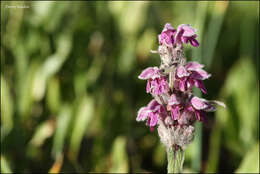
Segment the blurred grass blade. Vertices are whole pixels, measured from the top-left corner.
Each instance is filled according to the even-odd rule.
[[[61,168],[63,163],[63,153],[62,155],[56,158],[55,162],[51,168],[48,173],[60,173]]]
[[[153,160],[156,165],[162,167],[166,160],[166,152],[165,147],[160,141],[155,149],[153,157]]]
[[[54,76],[55,77],[50,78],[49,82],[48,83],[47,92],[46,96],[47,94],[47,103],[48,107],[54,115],[55,114],[58,112],[58,111],[60,107],[61,103],[61,98],[60,83],[58,78]]]
[[[75,120],[72,132],[70,144],[70,154],[71,154],[73,159],[77,159],[76,158],[78,154],[81,142],[90,122],[94,115],[94,102],[93,98],[88,96],[84,96],[77,107],[76,116],[76,120]]]
[[[191,151],[192,155],[192,160],[191,162],[192,170],[199,172],[201,169],[202,150],[202,134],[203,136],[202,128],[202,124],[197,122],[195,124],[195,128],[196,132],[195,135],[194,140],[190,146]]]
[[[0,156],[1,164],[1,173],[13,173],[11,169],[10,168],[9,164],[8,163],[3,155]]]
[[[217,120],[213,128],[212,127],[212,132],[210,138],[208,161],[207,160],[206,166],[205,173],[216,173],[218,168],[219,157],[221,145],[220,141],[221,139],[221,129],[220,124],[218,120],[217,118]]]
[[[259,113],[258,109],[259,103],[258,99],[259,93],[259,87],[257,83],[257,79],[255,76],[255,70],[250,58],[244,58],[239,58],[239,60],[230,70],[224,86],[221,90],[221,98],[223,98],[227,106],[227,109],[219,108],[216,113],[216,121],[210,138],[210,142],[208,158],[209,158],[207,163],[206,172],[216,172],[218,168],[219,157],[219,153],[221,145],[223,144],[233,153],[241,157],[242,157],[255,142],[258,129],[258,125],[257,127]],[[250,88],[251,92],[247,93]]]
[[[19,116],[21,116],[21,119],[24,121],[30,117],[32,109],[32,107],[31,107],[33,102],[32,95],[32,91],[33,79],[39,67],[39,64],[36,59],[35,61],[32,61],[27,71],[22,79],[22,80],[19,86],[20,86],[20,88],[18,94],[18,106]]]
[[[146,12],[149,2],[140,1],[138,2],[111,2],[113,1],[109,2],[109,9],[114,16],[115,17],[123,36],[127,37],[127,36],[131,35],[135,35],[143,26],[145,22],[144,22],[146,18]]]
[[[11,95],[9,86],[3,76],[1,74],[1,143],[6,135],[12,130],[13,126],[13,106],[13,102],[12,97]]]
[[[209,24],[209,28],[207,33],[206,33],[204,41],[205,43],[203,47],[203,63],[207,66],[205,67],[210,67],[211,65],[214,53],[217,43],[219,35],[222,25],[226,11],[228,7],[229,2],[227,1],[222,1],[220,2],[215,2],[215,4],[214,8],[211,12],[211,14],[212,16]]]
[[[245,156],[242,162],[239,167],[236,171],[235,173],[258,173],[260,172],[259,169],[259,142],[255,144],[249,151]]]
[[[54,127],[53,123],[54,124],[52,120],[49,120],[42,123],[42,124],[38,126],[29,144],[30,144],[36,147],[40,147],[44,142],[47,138],[52,136],[54,131]]]
[[[37,25],[42,24],[45,20],[49,20],[48,15],[52,14],[51,11],[51,10],[54,6],[57,3],[50,1],[33,1],[31,5],[32,7],[32,11],[33,15],[31,16],[30,17],[33,22],[32,24]]]
[[[205,21],[207,15],[208,3],[207,1],[199,1],[198,3],[197,1],[196,18],[194,25],[194,29],[195,27],[197,30],[198,39],[197,40],[199,41],[200,45],[198,48],[194,49],[192,49],[192,56],[194,61],[203,59],[202,56],[202,45],[206,44],[205,43],[201,41],[203,41]]]
[[[150,55],[150,50],[154,49],[153,45],[154,46],[155,45],[157,36],[155,31],[154,30],[150,28],[151,29],[146,29],[144,33],[138,40],[136,47],[136,53],[139,59],[140,57],[141,61],[146,61],[149,57],[151,54]]]
[[[53,157],[57,158],[58,157],[62,154],[63,149],[65,140],[68,130],[70,122],[72,116],[72,112],[70,106],[66,104],[61,108],[61,112],[60,113],[57,117],[57,124],[56,131],[54,136],[54,140],[52,149],[52,153]]]
[[[109,171],[111,173],[127,173],[128,171],[128,157],[126,151],[126,141],[125,137],[117,137],[115,140],[113,145],[111,157],[112,157],[112,163],[111,167]]]
[[[58,37],[57,44],[57,49],[56,53],[48,57],[39,70],[35,76],[33,84],[33,88],[32,90],[33,94],[33,98],[37,101],[41,100],[43,97],[45,92],[46,82],[49,78],[59,71],[61,67],[67,58],[69,53],[70,53],[72,39],[70,33],[64,32]]]

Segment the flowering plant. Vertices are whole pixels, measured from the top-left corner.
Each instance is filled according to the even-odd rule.
[[[196,30],[187,24],[182,24],[178,26],[177,30],[172,27],[168,22],[158,37],[159,41],[159,46],[158,51],[152,51],[160,54],[161,62],[160,67],[149,67],[142,71],[138,78],[143,80],[147,80],[146,92],[152,94],[153,98],[146,107],[141,107],[138,112],[136,120],[139,121],[146,121],[146,125],[149,126],[152,132],[157,127],[161,142],[166,146],[168,157],[168,173],[181,172],[184,159],[184,151],[188,144],[192,142],[195,130],[193,125],[196,120],[204,122],[206,121],[206,112],[214,112],[216,109],[216,104],[225,107],[224,103],[215,100],[211,101],[195,96],[192,91],[193,86],[199,88],[205,95],[207,92],[203,82],[211,76],[202,68],[205,66],[197,62],[186,62],[183,52],[183,44],[190,44],[195,47],[199,47],[199,43],[196,39]],[[179,155],[181,159],[177,159]]]

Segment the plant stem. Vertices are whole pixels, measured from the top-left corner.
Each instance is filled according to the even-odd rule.
[[[168,173],[181,173],[182,171],[184,159],[184,152],[181,147],[172,147],[167,150],[168,166]]]

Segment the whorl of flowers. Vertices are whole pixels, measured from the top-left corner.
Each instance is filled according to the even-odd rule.
[[[159,41],[159,45],[158,52],[161,59],[161,63],[160,67],[149,67],[142,71],[138,78],[143,80],[147,80],[146,92],[151,94],[155,98],[151,100],[147,106],[141,107],[138,112],[136,120],[139,121],[146,121],[146,125],[150,127],[152,131],[158,125],[158,133],[163,144],[167,147],[179,147],[183,149],[192,142],[194,135],[194,129],[193,125],[196,120],[205,122],[206,118],[206,112],[214,112],[216,109],[215,104],[225,107],[224,103],[217,101],[211,101],[195,96],[192,92],[192,87],[198,87],[204,94],[208,93],[204,85],[203,81],[212,76],[202,69],[205,66],[197,62],[186,62],[183,52],[183,44],[190,44],[195,47],[199,47],[199,43],[196,39],[196,30],[187,24],[182,24],[178,26],[177,30],[172,27],[171,24],[167,23],[161,33],[158,37]]]

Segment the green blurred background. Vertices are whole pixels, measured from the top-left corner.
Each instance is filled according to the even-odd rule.
[[[201,62],[213,76],[205,82],[208,92],[207,99],[217,99],[226,103],[227,109],[218,108],[218,112],[208,114],[208,125],[196,124],[196,136],[194,141],[185,152],[184,172],[259,172],[259,22],[259,2],[215,2],[211,1],[191,2],[120,2],[115,1],[105,2],[54,2],[42,1],[20,2],[1,2],[1,168],[1,172],[99,172],[166,172],[167,163],[165,149],[160,143],[157,131],[152,132],[142,123],[135,122],[137,110],[148,103],[153,98],[145,92],[145,82],[137,78],[143,69],[149,66],[159,66],[159,56],[149,52],[158,48],[157,37],[166,22],[170,22],[175,28],[180,24],[189,24],[198,29],[198,39],[201,44],[199,48],[185,47],[185,53],[188,59]],[[23,5],[29,8],[10,8],[10,6],[21,6]]]

